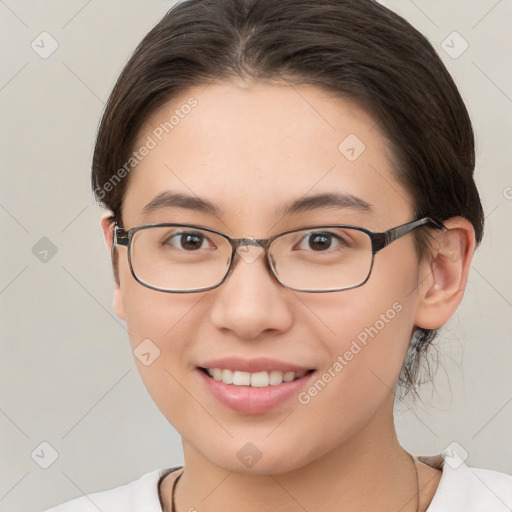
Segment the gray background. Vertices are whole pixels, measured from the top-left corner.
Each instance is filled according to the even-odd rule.
[[[164,1],[0,0],[0,142],[1,154],[0,222],[2,235],[0,277],[1,338],[0,381],[0,512],[38,510],[85,493],[121,485],[151,470],[183,463],[179,438],[153,404],[139,378],[128,343],[126,328],[112,313],[112,280],[109,258],[102,240],[99,224],[101,213],[89,190],[89,169],[96,128],[105,102],[117,76],[136,44],[173,3]],[[466,464],[512,473],[512,342],[512,289],[510,223],[512,216],[512,177],[509,154],[512,110],[510,64],[512,4],[508,1],[388,0],[384,3],[407,19],[431,40],[454,76],[472,116],[477,136],[478,154],[476,177],[483,199],[487,225],[485,240],[476,255],[463,304],[444,330],[439,342],[440,364],[434,385],[422,390],[423,403],[397,402],[396,418],[400,441],[416,455],[440,453],[454,441],[468,454]],[[58,49],[45,60],[30,45],[45,30],[58,42]],[[456,30],[469,44],[468,49],[455,59],[463,40],[448,36]],[[47,470],[39,466],[51,462],[52,449],[39,443],[48,442],[59,456]],[[58,251],[53,255],[50,247],[46,236]]]

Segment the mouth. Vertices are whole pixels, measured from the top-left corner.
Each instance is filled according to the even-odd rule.
[[[284,383],[290,383],[300,379],[316,371],[314,369],[295,371],[288,371],[276,370],[253,372],[242,371],[222,368],[213,368],[199,367],[198,369],[210,378],[214,380],[228,385],[260,388],[278,386]]]
[[[282,405],[293,403],[294,399],[298,400],[298,395],[310,382],[316,373],[315,369],[268,357],[260,357],[248,359],[233,356],[206,361],[202,361],[196,368],[196,373],[200,378],[206,392],[219,402],[233,411],[243,414],[255,415],[268,413]]]

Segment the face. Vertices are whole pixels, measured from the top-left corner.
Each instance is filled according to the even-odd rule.
[[[125,247],[118,247],[119,287],[115,293],[115,311],[127,323],[133,351],[150,353],[144,364],[136,359],[143,381],[158,407],[183,438],[185,455],[235,472],[282,472],[297,469],[343,446],[357,443],[391,422],[394,389],[414,330],[420,268],[412,237],[409,233],[376,254],[371,277],[363,286],[345,291],[322,293],[297,292],[283,287],[269,272],[262,254],[250,263],[239,257],[230,277],[216,289],[195,293],[165,293],[144,287],[131,276]],[[137,149],[152,139],[155,143],[131,173],[123,205],[124,228],[154,223],[187,223],[219,230],[234,238],[262,238],[303,226],[346,224],[360,226],[379,232],[412,220],[412,198],[396,180],[388,144],[373,120],[359,107],[315,87],[305,85],[220,83],[191,88],[149,118],[140,133]],[[200,369],[211,366],[253,373],[296,370],[297,380],[267,387],[237,386],[216,381]],[[358,197],[371,206],[366,209],[340,204],[323,205],[283,216],[283,207],[296,200],[330,192]],[[168,203],[145,213],[144,207],[163,192],[200,198],[217,206],[217,213]],[[262,457],[252,468],[246,456]],[[174,115],[171,128],[161,128]]]

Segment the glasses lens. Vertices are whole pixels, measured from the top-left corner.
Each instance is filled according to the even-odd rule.
[[[231,255],[231,245],[224,237],[208,231],[188,226],[158,226],[145,228],[135,232],[132,239],[130,251],[131,262],[133,270],[138,279],[147,285],[164,290],[185,291],[213,287],[223,279],[228,268]]]
[[[370,272],[372,263],[372,246],[370,237],[365,233],[356,229],[344,228],[319,227],[313,230],[309,229],[289,233],[273,241],[270,250],[270,258],[275,271],[281,282],[289,287],[306,291],[310,290],[325,291],[354,287],[363,283],[367,278]]]

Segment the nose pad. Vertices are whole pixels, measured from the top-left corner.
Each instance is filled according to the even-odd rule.
[[[264,264],[271,279],[274,279],[279,282],[274,273],[271,262],[267,260],[265,247],[257,241],[259,240],[250,237],[237,240],[238,244],[235,250],[235,253],[233,257],[235,261],[233,261],[230,269],[224,279],[224,281],[228,279],[234,271],[239,259],[243,259],[244,263],[251,264],[258,260],[260,256],[264,259],[263,265]]]
[[[243,238],[237,248],[236,252],[240,258],[249,264],[253,263],[261,254],[264,254],[264,249],[253,237]]]

